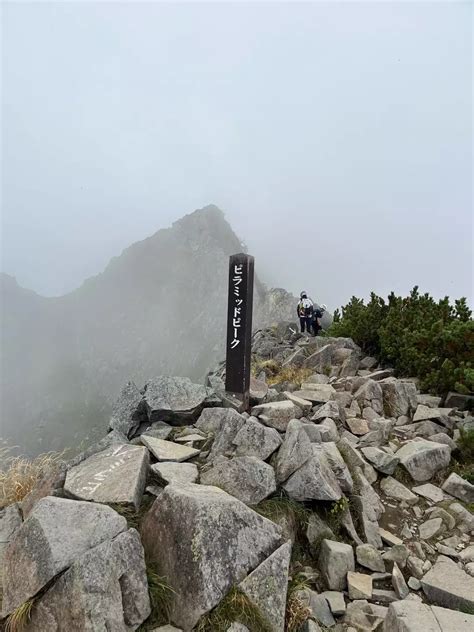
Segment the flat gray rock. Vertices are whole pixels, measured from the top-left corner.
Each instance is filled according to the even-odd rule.
[[[16,532],[5,553],[4,561],[3,606],[3,614],[6,615],[35,595],[57,575],[68,567],[85,552],[107,540],[115,537],[127,528],[126,519],[106,505],[71,500],[53,497],[45,497],[36,504],[28,518]]]
[[[414,440],[408,442],[399,449],[396,454],[402,464],[414,480],[423,482],[431,479],[438,470],[443,469],[449,465],[451,455],[451,451],[448,446],[425,440]]]
[[[428,499],[435,503],[442,502],[445,498],[443,491],[438,487],[430,483],[419,486],[412,487],[412,491],[421,496]]]
[[[123,386],[119,397],[114,406],[111,418],[109,424],[110,429],[123,433],[128,439],[134,433],[142,421],[146,421],[146,413],[142,403],[143,395],[133,381],[129,381]]]
[[[302,415],[302,410],[292,402],[288,400],[271,402],[254,407],[251,411],[252,416],[259,418],[265,425],[276,429],[282,432],[286,431],[286,427],[291,419],[299,419]]]
[[[367,460],[379,471],[387,475],[392,475],[399,462],[399,458],[397,456],[390,454],[379,448],[375,447],[363,447],[361,450]]]
[[[367,574],[349,571],[347,574],[347,581],[349,597],[351,600],[362,599],[370,600],[372,597],[372,577]]]
[[[423,591],[431,603],[441,606],[457,610],[474,608],[474,578],[470,576],[457,566],[457,564],[447,557],[439,556],[435,564],[421,580]]]
[[[278,449],[282,442],[280,435],[274,428],[269,428],[259,422],[254,418],[250,417],[239,430],[232,441],[233,446],[235,446],[235,456],[255,456],[265,461]]]
[[[26,627],[25,632],[50,632],[54,630],[66,630],[70,632],[81,632],[97,630],[110,630],[116,632],[128,632],[137,628],[149,615],[151,611],[143,548],[138,534],[134,529],[130,529],[82,554],[56,581],[33,608],[30,622]]]
[[[256,505],[276,490],[275,474],[272,466],[255,457],[244,457],[228,459],[221,457],[213,462],[212,468],[201,472],[201,483],[205,485],[213,485],[220,488],[248,505]]]
[[[312,401],[306,400],[297,395],[295,392],[284,391],[283,394],[286,398],[300,408],[305,416],[311,412],[313,405]]]
[[[396,602],[390,605],[385,622],[384,632],[471,632],[474,628],[474,615],[464,613],[436,606],[431,606],[414,600],[404,599],[406,600]]]
[[[216,606],[234,584],[239,582],[274,552],[282,544],[281,531],[275,524],[261,516],[234,497],[215,487],[191,484],[169,484],[156,500],[142,523],[141,536],[147,557],[152,563],[156,563],[172,588],[171,617],[174,623],[185,630],[191,630],[201,616]]]
[[[199,449],[194,448],[177,444],[173,442],[143,435],[141,437],[142,443],[146,446],[158,461],[163,461],[182,462],[194,457],[200,453]]]
[[[151,466],[151,470],[166,484],[175,483],[195,483],[200,475],[196,465],[191,463],[161,462],[162,463],[157,463]]]
[[[405,502],[410,505],[414,505],[419,502],[419,498],[414,494],[404,485],[392,477],[386,477],[381,482],[380,488],[385,495],[396,500]]]
[[[445,492],[466,503],[474,503],[474,485],[470,483],[465,479],[453,472],[447,479],[443,485],[442,488]]]
[[[293,393],[295,396],[307,401],[314,403],[325,403],[329,401],[336,392],[333,386],[326,384],[313,384],[311,390],[304,390],[296,391]]]
[[[375,572],[385,572],[385,565],[380,552],[373,546],[369,544],[363,544],[356,547],[356,555],[357,563]]]
[[[133,505],[137,510],[140,505],[146,481],[149,459],[148,451],[144,447],[127,444],[110,447],[103,451],[93,455],[67,472],[64,489],[69,494],[81,500],[90,500],[101,503],[112,503]]]
[[[313,500],[323,500],[332,501],[339,500],[342,496],[342,492],[336,477],[329,464],[321,445],[316,444],[312,444],[313,456],[293,474],[289,478],[282,486],[291,498],[298,501]]]
[[[279,484],[283,482],[313,456],[313,452],[310,440],[305,430],[303,423],[295,419],[289,422],[287,428],[283,442],[277,454],[275,461],[275,469],[276,479]]]
[[[202,385],[194,384],[189,378],[183,377],[158,376],[148,381],[145,386],[144,404],[151,422],[161,420],[176,425],[184,425],[197,419],[206,403],[207,399],[211,397],[212,391]]]
[[[437,408],[431,407],[421,404],[419,404],[413,417],[413,421],[415,422],[427,420],[438,420],[449,416],[453,409],[451,408]]]
[[[305,607],[309,609],[312,618],[322,625],[329,628],[333,627],[336,624],[328,602],[325,597],[308,588],[296,592],[296,594]]]
[[[267,621],[274,632],[284,632],[285,626],[286,601],[288,582],[288,575],[291,553],[291,543],[285,543],[263,562],[238,585],[240,589],[258,609],[263,617]]]
[[[344,590],[347,585],[347,573],[355,569],[354,553],[352,546],[344,543],[325,539],[321,544],[319,558],[319,568],[323,579],[327,586],[331,590]]]

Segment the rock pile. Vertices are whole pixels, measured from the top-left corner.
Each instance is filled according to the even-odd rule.
[[[223,366],[209,376],[207,388],[183,378],[157,377],[140,389],[130,382],[124,387],[110,422],[110,432],[104,440],[68,464],[65,476],[49,478],[24,504],[7,507],[0,515],[0,555],[4,556],[2,617],[7,618],[29,603],[31,608],[27,632],[162,630],[314,632],[326,627],[335,631],[380,630],[387,632],[466,632],[474,628],[474,600],[474,517],[467,507],[474,502],[474,486],[449,468],[461,429],[473,428],[474,420],[467,412],[441,406],[440,398],[419,394],[415,381],[396,379],[390,369],[381,368],[348,338],[306,338],[287,323],[254,335],[254,365],[260,372],[252,381],[250,411],[234,410],[223,392]],[[154,627],[145,561],[168,585],[168,624]],[[138,520],[139,532],[130,526],[124,516]],[[219,609],[228,613],[224,619],[212,618]]]

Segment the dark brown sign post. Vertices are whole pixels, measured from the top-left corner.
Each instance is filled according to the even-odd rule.
[[[229,267],[229,278],[228,301],[226,364],[226,391],[230,396],[238,399],[242,404],[242,408],[246,409],[249,404],[252,322],[254,277],[254,260],[252,256],[241,253],[230,256]]]

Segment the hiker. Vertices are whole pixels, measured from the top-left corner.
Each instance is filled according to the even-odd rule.
[[[297,306],[297,314],[300,321],[301,333],[304,333],[306,328],[308,333],[311,333],[311,326],[313,314],[314,305],[311,299],[309,299],[306,292],[302,291],[300,295],[300,300]]]
[[[313,310],[312,319],[312,324],[313,336],[317,336],[322,329],[322,326],[320,320],[323,316],[323,315],[327,308],[328,307],[324,304],[320,307],[316,306]]]

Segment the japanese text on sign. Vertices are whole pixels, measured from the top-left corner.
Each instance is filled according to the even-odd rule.
[[[233,339],[230,344],[231,349],[235,349],[241,342],[240,336],[242,324],[241,316],[243,304],[244,301],[240,291],[240,286],[243,280],[243,264],[235,264],[233,272],[232,283],[234,301],[233,316],[232,322],[234,334],[233,335]]]

